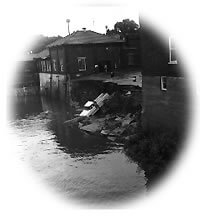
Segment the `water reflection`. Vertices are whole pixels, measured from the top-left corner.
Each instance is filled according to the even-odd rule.
[[[51,121],[48,126],[53,132],[57,137],[58,142],[59,144],[59,148],[73,157],[86,156],[92,156],[103,153],[108,152],[109,146],[108,141],[104,138],[100,136],[96,136],[85,133],[80,131],[78,128],[74,127],[69,127],[63,123],[67,120],[72,119],[76,111],[71,108],[70,109],[67,105],[60,102],[53,102],[49,99],[42,98],[42,105],[43,111],[44,111],[48,112],[47,117],[51,119]]]
[[[79,200],[83,202],[103,204],[110,203],[115,203],[127,198],[129,195],[133,198],[146,191],[146,182],[145,173],[135,162],[130,160],[126,155],[123,147],[117,146],[110,143],[106,138],[99,136],[85,134],[77,128],[71,128],[65,125],[64,121],[72,118],[76,112],[73,108],[69,108],[68,105],[58,101],[51,101],[50,99],[37,97],[30,97],[26,96],[27,99],[19,98],[13,101],[14,108],[11,125],[20,140],[19,152],[22,160],[29,163],[33,169],[37,172],[42,180],[44,180],[58,191],[62,196]]]

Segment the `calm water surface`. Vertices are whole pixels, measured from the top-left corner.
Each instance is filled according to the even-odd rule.
[[[86,203],[95,204],[118,203],[129,197],[134,198],[139,194],[146,192],[146,180],[144,171],[135,162],[125,155],[123,147],[114,144],[103,137],[99,136],[93,136],[82,132],[77,128],[73,128],[67,127],[64,123],[67,119],[71,119],[76,112],[60,102],[52,101],[39,97],[30,97],[26,96],[12,100],[13,113],[9,122],[12,128],[12,132],[18,136],[20,142],[18,145],[20,159],[30,165],[42,180],[48,184],[66,198]]]

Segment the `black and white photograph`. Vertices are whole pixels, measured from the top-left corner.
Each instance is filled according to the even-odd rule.
[[[2,217],[44,217],[67,216],[70,209],[128,209],[135,210],[135,216],[170,217],[185,217],[197,215],[197,200],[195,196],[199,194],[199,180],[198,171],[199,117],[198,113],[200,89],[198,50],[199,52],[198,8],[195,1],[186,2],[172,1],[119,1],[105,0],[65,1],[11,1],[2,5],[5,10],[1,19],[3,21],[2,56],[3,67],[2,74],[2,144],[1,159],[3,196],[5,205]],[[129,211],[128,216],[134,214]],[[115,216],[122,216],[122,212]],[[95,216],[100,216],[97,211]]]

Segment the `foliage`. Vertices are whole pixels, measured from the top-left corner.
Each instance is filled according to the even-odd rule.
[[[162,174],[166,172],[172,161],[176,158],[179,151],[181,147],[181,138],[179,134],[175,132],[168,130],[160,129],[144,131],[141,129],[134,135],[136,136],[131,138],[126,146],[125,151],[129,158],[137,162],[140,166],[145,172],[145,174],[148,179],[148,185],[152,185],[152,182],[155,182]]]
[[[115,35],[120,35],[121,38],[125,37],[128,33],[134,33],[138,31],[139,27],[139,26],[135,21],[127,19],[125,19],[120,22],[118,22],[114,25],[114,29],[111,30],[107,29],[106,35],[114,36]]]

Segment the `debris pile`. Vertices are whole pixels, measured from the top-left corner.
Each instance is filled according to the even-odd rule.
[[[120,92],[115,92],[109,95],[108,93],[101,93],[96,99],[92,101],[90,100],[86,102],[84,106],[82,111],[74,119],[64,122],[69,126],[75,126],[85,133],[102,135],[103,136],[114,142],[119,143],[119,142],[123,143],[129,140],[136,134],[136,130],[140,124],[141,105],[136,104],[134,101],[134,97],[131,91],[123,93],[123,96]],[[80,111],[80,108],[77,109]]]
[[[136,129],[138,125],[137,115],[133,114],[130,113],[126,115],[109,115],[109,114],[104,117],[95,117],[95,116],[79,122],[78,127],[82,130],[88,133],[95,134],[100,134],[103,136],[107,137],[109,140],[114,141],[122,142],[129,139],[135,132]]]

